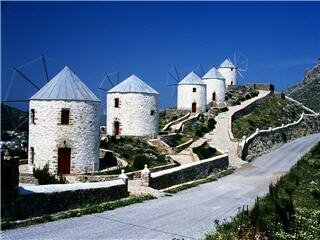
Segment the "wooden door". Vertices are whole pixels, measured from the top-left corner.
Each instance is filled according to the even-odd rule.
[[[58,173],[61,174],[70,174],[70,165],[71,153],[71,149],[69,148],[59,148],[58,151]]]
[[[196,103],[194,101],[192,104],[192,113],[195,113],[197,109],[196,108]]]
[[[212,101],[216,101],[216,94],[217,93],[213,92],[212,97]]]
[[[114,124],[114,131],[116,136],[120,135],[120,123],[117,121],[115,121]]]

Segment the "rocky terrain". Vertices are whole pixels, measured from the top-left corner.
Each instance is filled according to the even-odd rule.
[[[318,61],[314,67],[306,72],[303,81],[297,85],[289,88],[285,90],[286,95],[302,103],[306,106],[317,112],[320,112],[320,59],[319,57]]]

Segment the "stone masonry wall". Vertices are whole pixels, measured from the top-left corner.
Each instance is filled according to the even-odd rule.
[[[58,169],[58,148],[63,147],[71,148],[71,160],[70,173],[80,173],[93,171],[98,169],[99,165],[99,143],[98,102],[80,101],[67,101],[59,100],[37,101],[30,101],[30,109],[35,109],[35,125],[29,119],[29,148],[28,161],[29,165],[38,168],[43,168],[47,162],[49,166],[50,173],[57,173]],[[61,125],[61,110],[64,108],[70,109],[69,125]],[[30,151],[32,146],[34,149],[34,161],[32,162]]]
[[[193,101],[194,102],[196,103],[197,112],[205,112],[206,110],[206,86],[205,84],[203,85],[178,85],[178,89],[177,96],[178,94],[177,105],[177,109],[186,110],[192,111],[191,110]],[[193,88],[196,88],[196,92],[193,92]]]
[[[301,122],[296,125],[292,125],[288,127],[280,128],[269,131],[262,132],[258,135],[250,140],[244,147],[242,151],[242,159],[249,161],[267,151],[274,148],[278,147],[284,143],[291,140],[307,135],[320,132],[320,116],[312,116],[308,115],[303,118]]]
[[[149,186],[156,189],[161,189],[191,181],[207,177],[215,171],[227,168],[229,164],[228,155],[220,155],[222,156],[215,157],[205,160],[195,162],[177,167],[154,173],[151,174],[149,181]]]
[[[20,220],[36,216],[40,216],[44,214],[49,214],[76,208],[80,208],[89,205],[97,204],[122,198],[128,196],[127,185],[121,180],[115,180],[118,182],[108,187],[74,190],[46,193],[33,193],[25,195],[21,195],[7,205],[1,205],[1,209],[2,217],[12,220]]]
[[[159,95],[154,94],[140,93],[108,93],[107,96],[107,135],[114,135],[114,122],[119,120],[120,124],[120,136],[137,136],[151,138],[156,138],[158,134],[159,126]],[[119,98],[119,108],[114,107],[114,98]],[[151,111],[154,111],[154,115],[151,115]]]

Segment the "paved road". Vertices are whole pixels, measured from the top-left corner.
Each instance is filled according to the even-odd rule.
[[[158,199],[113,210],[102,213],[73,218],[2,232],[3,239],[93,239],[188,239],[197,239],[203,237],[205,233],[212,230],[214,219],[226,219],[235,214],[242,205],[252,205],[257,195],[265,194],[268,188],[269,183],[291,168],[290,167],[316,143],[320,140],[320,134],[314,134],[296,140],[286,144],[275,150],[256,159],[252,164],[248,164],[243,168],[238,170],[233,174],[222,178],[218,181],[206,184],[178,193],[171,197],[162,197]]]

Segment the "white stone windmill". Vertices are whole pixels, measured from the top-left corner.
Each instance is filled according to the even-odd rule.
[[[200,112],[205,112],[206,110],[206,103],[207,105],[206,98],[206,85],[197,74],[192,71],[179,82],[177,88],[177,109],[185,110],[189,110],[193,113]]]
[[[211,103],[211,102],[219,104],[225,102],[225,91],[226,81],[225,79],[219,71],[214,67],[212,67],[202,78],[203,82],[205,83],[207,87],[206,92],[207,100],[207,104]]]
[[[135,75],[132,75],[112,88],[107,93],[106,101],[107,111],[107,118],[106,122],[107,134],[113,136],[134,136],[150,138],[156,138],[158,134],[159,122],[159,93],[152,88]]]
[[[101,102],[88,87],[66,66],[53,78],[30,98],[29,139],[29,149],[28,164],[33,167],[42,168],[48,163],[50,173],[58,174],[73,174],[89,172],[98,170],[99,166],[99,133],[98,108]]]
[[[248,60],[245,56],[240,53],[235,53],[233,62],[228,58],[225,59],[220,65],[218,69],[219,71],[225,79],[226,81],[226,86],[235,85],[239,84],[238,83],[238,79],[237,78],[238,74],[241,78],[244,78],[243,73],[247,72]]]

